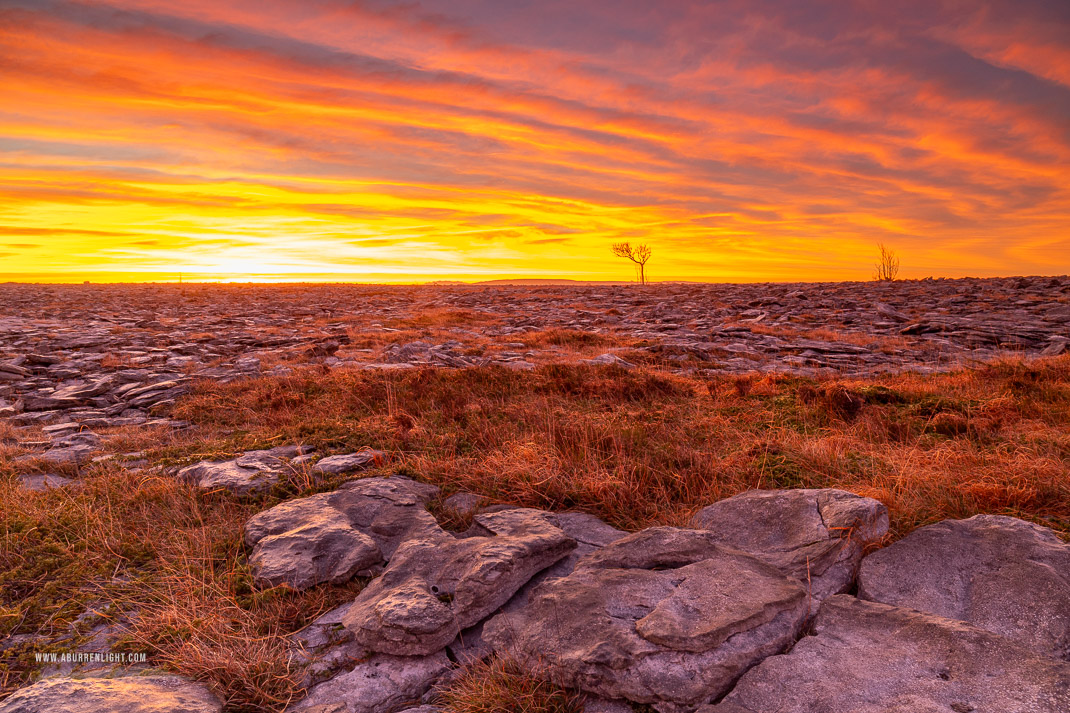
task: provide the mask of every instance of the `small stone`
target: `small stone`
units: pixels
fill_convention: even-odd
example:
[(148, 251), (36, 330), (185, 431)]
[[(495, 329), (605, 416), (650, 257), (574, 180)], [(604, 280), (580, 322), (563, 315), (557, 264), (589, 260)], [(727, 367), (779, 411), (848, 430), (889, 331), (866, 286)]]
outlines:
[(475, 513), (486, 499), (482, 496), (470, 493), (462, 492), (450, 496), (443, 501), (442, 505), (444, 509), (451, 511), (461, 516), (468, 516)]
[(595, 365), (602, 365), (615, 366), (626, 369), (634, 369), (636, 365), (612, 353), (604, 353), (590, 359), (582, 360), (583, 363)]
[(315, 463), (312, 468), (313, 473), (335, 475), (359, 472), (383, 463), (387, 455), (381, 451), (369, 449), (357, 453), (329, 456), (324, 458)]
[(200, 489), (206, 491), (224, 489), (238, 496), (247, 496), (268, 490), (279, 481), (278, 471), (243, 467), (232, 460), (219, 462), (205, 461), (184, 468), (178, 472), (177, 477), (181, 480), (194, 484)]
[(66, 486), (73, 482), (73, 480), (59, 475), (51, 474), (41, 474), (37, 475), (29, 474), (19, 476), (19, 481), (22, 486), (28, 490), (37, 491), (43, 491), (55, 488), (61, 488)]

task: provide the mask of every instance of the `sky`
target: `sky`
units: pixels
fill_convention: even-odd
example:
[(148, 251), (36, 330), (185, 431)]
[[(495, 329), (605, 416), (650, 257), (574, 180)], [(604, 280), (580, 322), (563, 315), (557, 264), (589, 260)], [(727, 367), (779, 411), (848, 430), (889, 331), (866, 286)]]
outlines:
[(395, 282), (513, 278), (633, 279), (633, 266), (610, 252), (614, 242), (650, 245), (649, 277), (654, 280), (801, 281), (870, 279), (880, 242), (897, 252), (904, 278), (1070, 273), (1070, 2), (1055, 0), (944, 1), (684, 0), (115, 0), (83, 2), (0, 0), (0, 279), (33, 281), (328, 280)]

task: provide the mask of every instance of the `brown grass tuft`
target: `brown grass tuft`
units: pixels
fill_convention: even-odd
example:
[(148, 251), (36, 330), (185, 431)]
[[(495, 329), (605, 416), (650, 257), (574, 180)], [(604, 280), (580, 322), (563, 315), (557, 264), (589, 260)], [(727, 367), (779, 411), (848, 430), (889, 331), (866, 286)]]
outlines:
[(535, 675), (522, 669), (518, 664), (502, 659), (492, 659), (471, 666), (441, 694), (441, 703), (444, 713), (582, 713), (584, 698), (580, 695), (558, 687)]

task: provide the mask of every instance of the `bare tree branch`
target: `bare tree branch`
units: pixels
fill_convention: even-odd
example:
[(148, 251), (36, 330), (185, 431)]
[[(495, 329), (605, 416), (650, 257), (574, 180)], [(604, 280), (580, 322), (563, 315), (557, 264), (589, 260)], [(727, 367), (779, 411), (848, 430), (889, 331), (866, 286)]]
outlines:
[(894, 281), (897, 277), (899, 271), (900, 263), (899, 259), (894, 251), (886, 247), (882, 242), (878, 244), (880, 253), (879, 260), (875, 265), (875, 271), (873, 279), (879, 281)]
[(638, 276), (640, 284), (645, 284), (645, 265), (652, 255), (652, 250), (648, 245), (644, 244), (633, 246), (628, 242), (622, 242), (612, 244), (612, 251), (615, 256), (625, 258), (637, 264)]

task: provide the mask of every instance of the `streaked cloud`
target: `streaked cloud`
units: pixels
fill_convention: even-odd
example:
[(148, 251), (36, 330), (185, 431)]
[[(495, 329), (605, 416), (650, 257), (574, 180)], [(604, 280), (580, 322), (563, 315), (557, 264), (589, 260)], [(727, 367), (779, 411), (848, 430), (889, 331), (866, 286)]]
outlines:
[(906, 276), (1070, 272), (1070, 11), (1064, 2), (994, 0), (973, 5), (943, 0), (889, 4), (775, 0), (566, 2), (267, 0), (104, 0), (93, 2), (6, 0), (0, 7), (0, 79), (6, 98), (0, 110), (0, 237), (35, 239), (44, 249), (7, 252), (0, 272), (81, 276), (91, 273), (241, 275), (406, 280), (536, 275), (552, 266), (571, 278), (628, 279), (631, 270), (610, 255), (608, 244), (622, 239), (650, 242), (655, 279), (866, 279), (878, 240), (899, 250)]

